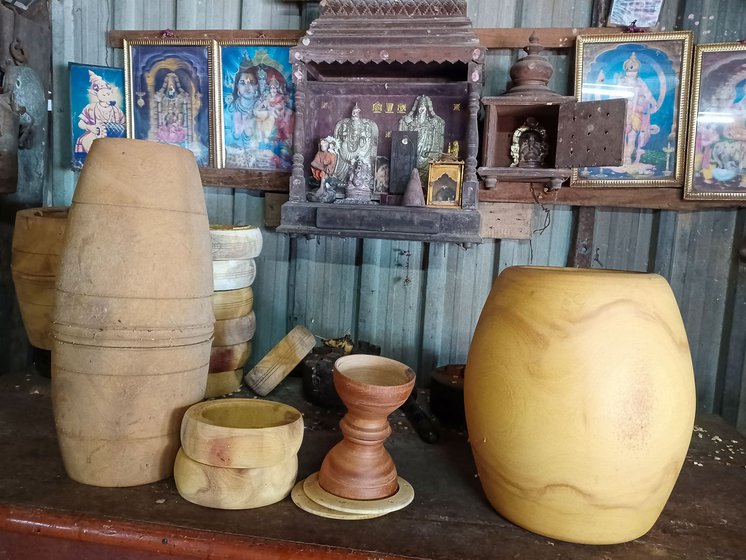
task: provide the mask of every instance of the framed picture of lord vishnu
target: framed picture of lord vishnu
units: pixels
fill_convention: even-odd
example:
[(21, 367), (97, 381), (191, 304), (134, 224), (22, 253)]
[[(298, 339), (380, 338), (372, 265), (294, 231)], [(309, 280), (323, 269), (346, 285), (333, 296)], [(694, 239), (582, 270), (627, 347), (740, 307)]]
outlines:
[(199, 166), (211, 166), (214, 160), (214, 119), (212, 85), (214, 40), (201, 40), (160, 39), (152, 40), (124, 41), (125, 67), (127, 94), (128, 137), (181, 146), (192, 151)]
[(691, 61), (691, 32), (671, 32), (598, 36), (581, 36), (577, 38), (575, 96), (581, 101), (593, 101), (618, 98), (627, 98), (627, 111), (625, 120), (623, 162), (621, 166), (579, 168), (573, 171), (572, 186), (616, 186), (629, 187), (682, 186), (684, 177), (686, 122)]

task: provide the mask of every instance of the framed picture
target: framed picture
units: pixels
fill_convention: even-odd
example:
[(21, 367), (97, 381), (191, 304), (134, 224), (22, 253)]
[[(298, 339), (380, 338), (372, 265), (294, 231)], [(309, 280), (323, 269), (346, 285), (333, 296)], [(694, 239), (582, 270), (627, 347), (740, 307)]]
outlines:
[(193, 151), (198, 165), (207, 166), (212, 165), (214, 150), (214, 132), (212, 82), (214, 40), (200, 40), (160, 39), (150, 40), (124, 41), (124, 62), (126, 85), (126, 101), (128, 124), (128, 137), (181, 146)]
[(655, 26), (658, 22), (663, 0), (614, 0), (609, 15), (608, 24), (618, 26), (628, 26), (634, 22), (636, 26), (645, 28)]
[(93, 141), (98, 138), (110, 137), (117, 138), (126, 136), (126, 122), (124, 96), (124, 73), (122, 69), (102, 66), (88, 65), (71, 62), (68, 64), (69, 74), (71, 130), (71, 142), (72, 150), (71, 165), (73, 169), (81, 169)]
[(289, 60), (289, 48), (297, 42), (289, 40), (256, 39), (239, 41), (222, 41), (217, 44), (218, 140), (218, 167), (267, 170), (290, 170), (292, 166), (294, 125), (295, 121), (294, 90), (292, 79), (292, 66)]
[(694, 60), (693, 88), (689, 129), (688, 153), (684, 199), (746, 199), (746, 45), (738, 43), (725, 44), (703, 44), (696, 47)]
[(428, 184), (426, 202), (427, 206), (446, 207), (461, 208), (461, 192), (464, 161), (444, 162), (438, 161), (429, 163)]
[(583, 186), (615, 186), (630, 187), (679, 186), (683, 185), (686, 132), (686, 115), (688, 96), (692, 38), (690, 32), (670, 32), (672, 33), (629, 34), (610, 36), (581, 36), (577, 38), (576, 61), (576, 97), (581, 101), (626, 98), (628, 102), (623, 137), (624, 144), (622, 165), (614, 167), (586, 167), (573, 170), (572, 185)]

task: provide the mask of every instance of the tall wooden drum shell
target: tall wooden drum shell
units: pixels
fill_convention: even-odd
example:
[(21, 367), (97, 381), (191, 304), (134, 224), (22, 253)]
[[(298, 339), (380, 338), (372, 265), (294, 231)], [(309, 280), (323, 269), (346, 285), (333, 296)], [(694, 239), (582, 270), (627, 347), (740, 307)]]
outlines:
[(512, 267), (502, 272), (496, 281), (481, 314), (469, 352), (465, 375), (465, 404), (469, 438), (482, 486), (490, 502), (504, 517), (525, 528), (548, 537), (589, 544), (610, 544), (636, 539), (651, 529), (668, 499), (684, 461), (692, 433), (695, 408), (694, 376), (687, 338), (675, 298), (666, 281), (658, 275), (631, 272), (533, 267)]
[(58, 275), (56, 304), (52, 329), (52, 395), (59, 442), (65, 467), (72, 479), (97, 486), (129, 486), (153, 482), (170, 476), (179, 443), (179, 420), (188, 406), (202, 399), (205, 390), (214, 322), (209, 227), (200, 178), (192, 153), (179, 147), (125, 139), (95, 140), (74, 195)]
[(62, 250), (68, 212), (67, 208), (27, 208), (17, 212), (13, 236), (11, 262), (11, 271), (20, 311), (26, 333), (30, 343), (35, 347), (50, 350), (52, 342), (49, 334), (55, 297), (55, 286), (60, 254)]

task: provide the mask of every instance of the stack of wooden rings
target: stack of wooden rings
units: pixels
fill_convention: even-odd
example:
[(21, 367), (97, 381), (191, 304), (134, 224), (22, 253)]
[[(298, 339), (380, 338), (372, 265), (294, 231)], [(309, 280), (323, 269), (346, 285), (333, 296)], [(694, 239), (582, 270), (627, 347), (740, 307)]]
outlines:
[(251, 287), (256, 275), (255, 259), (262, 251), (262, 238), (260, 230), (254, 226), (211, 225), (214, 290), (213, 306), (216, 322), (205, 397), (209, 398), (222, 396), (240, 390), (244, 366), (251, 354), (251, 344), (256, 328), (255, 314), (253, 310), (253, 292)]
[(256, 399), (230, 398), (202, 402), (190, 407), (184, 415), (181, 426), (181, 448), (176, 456), (174, 474), (177, 490), (184, 499), (202, 506), (223, 509), (249, 509), (273, 504), (288, 496), (296, 481), (298, 466), (297, 454), (302, 442), (304, 427), (302, 415), (297, 409), (281, 403)]

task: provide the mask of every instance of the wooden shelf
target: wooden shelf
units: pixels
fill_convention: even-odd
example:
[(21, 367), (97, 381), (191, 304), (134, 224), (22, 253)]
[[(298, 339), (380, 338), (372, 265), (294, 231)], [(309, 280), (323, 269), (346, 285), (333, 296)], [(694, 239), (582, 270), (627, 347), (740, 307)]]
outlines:
[[(465, 431), (440, 426), (440, 441), (435, 444), (423, 443), (400, 410), (391, 415), (392, 434), (387, 443), (400, 475), (415, 487), (414, 502), (399, 512), (368, 521), (346, 522), (318, 518), (297, 508), (289, 497), (275, 504), (257, 509), (232, 511), (199, 507), (179, 497), (173, 479), (129, 488), (99, 488), (76, 483), (65, 475), (55, 435), (49, 380), (32, 373), (0, 372), (0, 471), (0, 554), (10, 558), (53, 558), (61, 560), (96, 558), (151, 560), (165, 556), (176, 559), (219, 558), (230, 560), (249, 557), (258, 559), (303, 558), (327, 559), (358, 558), (428, 558), (438, 560), (512, 558), (537, 559), (556, 557), (590, 560), (602, 557), (612, 560), (631, 560), (656, 556), (693, 560), (712, 557), (741, 558), (746, 547), (746, 509), (742, 506), (746, 489), (744, 437), (717, 417), (703, 414), (696, 421), (703, 431), (694, 433), (685, 464), (662, 515), (646, 536), (625, 544), (601, 547), (567, 543), (535, 535), (504, 520), (488, 503), (480, 487)], [(342, 438), (338, 426), (342, 413), (309, 404), (302, 396), (301, 379), (290, 377), (268, 397), (295, 406), (304, 414), (306, 427), (299, 455), (299, 478), (317, 471), (326, 452)], [(251, 398), (253, 394), (243, 389), (237, 396)], [(421, 390), (419, 400), (424, 404), (426, 394)], [(734, 460), (727, 459), (726, 443)]]
[(203, 167), (199, 169), (202, 182), (205, 187), (211, 186), (274, 192), (288, 193), (290, 173), (282, 171), (263, 171), (236, 169), (220, 169)]
[[(474, 31), (483, 46), (489, 49), (521, 49), (527, 44), (529, 36), (535, 31), (546, 49), (560, 49), (573, 48), (578, 35), (618, 34), (622, 32), (620, 28), (605, 28), (591, 27), (589, 28), (475, 28)], [(107, 33), (108, 47), (123, 48), (123, 39), (131, 40), (155, 40), (164, 38), (164, 31), (172, 32), (176, 38), (190, 39), (242, 40), (251, 39), (282, 39), (298, 41), (306, 32), (299, 30), (112, 30)]]
[(536, 203), (578, 206), (618, 207), (688, 211), (716, 208), (746, 207), (746, 200), (731, 201), (721, 200), (706, 201), (700, 200), (682, 200), (682, 188), (662, 187), (649, 188), (645, 187), (563, 187), (557, 191), (544, 192), (544, 183), (499, 182), (494, 189), (478, 188), (478, 198), (480, 202), (525, 203)]

